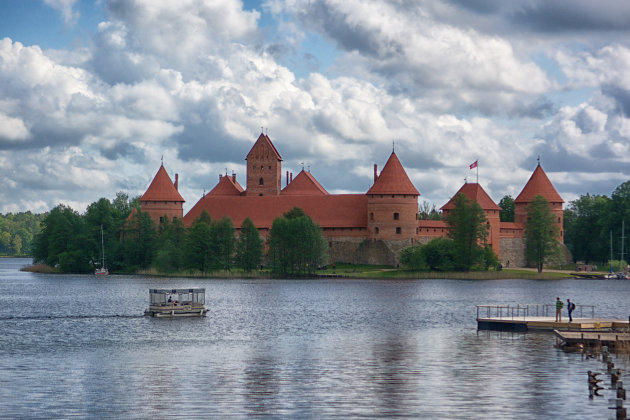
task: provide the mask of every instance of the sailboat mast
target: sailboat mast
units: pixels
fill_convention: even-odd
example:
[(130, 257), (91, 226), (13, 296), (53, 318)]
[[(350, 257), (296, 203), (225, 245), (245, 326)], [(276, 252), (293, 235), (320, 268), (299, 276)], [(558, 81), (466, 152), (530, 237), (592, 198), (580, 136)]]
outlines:
[(102, 266), (104, 269), (105, 265), (105, 261), (104, 246), (104, 240), (103, 229), (103, 225), (101, 225), (101, 236), (102, 254)]
[(608, 271), (612, 272), (612, 268), (613, 252), (613, 239), (612, 230), (610, 230), (610, 260), (609, 262), (610, 270)]
[(621, 242), (620, 261), (624, 260), (624, 252), (625, 232), (625, 220), (622, 220), (622, 225)]

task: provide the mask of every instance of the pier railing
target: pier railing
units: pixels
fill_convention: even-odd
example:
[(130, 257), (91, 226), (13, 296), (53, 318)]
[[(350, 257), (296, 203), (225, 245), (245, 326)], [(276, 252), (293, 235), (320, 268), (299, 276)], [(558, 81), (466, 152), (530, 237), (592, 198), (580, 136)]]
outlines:
[[(517, 304), (515, 305), (506, 304), (502, 305), (476, 305), (477, 311), (477, 319), (484, 318), (513, 319), (525, 319), (528, 317), (555, 317), (555, 304)], [(596, 306), (592, 305), (576, 304), (576, 310), (573, 312), (573, 316), (583, 318), (585, 312), (591, 311), (591, 318), (595, 318), (594, 311)], [(563, 308), (563, 315), (565, 315), (566, 308)]]

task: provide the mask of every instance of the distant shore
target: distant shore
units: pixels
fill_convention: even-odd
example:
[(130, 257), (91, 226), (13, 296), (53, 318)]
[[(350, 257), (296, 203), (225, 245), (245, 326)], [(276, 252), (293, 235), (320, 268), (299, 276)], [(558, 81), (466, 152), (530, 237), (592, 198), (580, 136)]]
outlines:
[[(290, 276), (286, 278), (297, 279), (329, 278), (376, 279), (453, 279), (476, 280), (525, 279), (536, 279), (547, 280), (575, 278), (570, 270), (547, 270), (539, 273), (534, 269), (521, 268), (515, 269), (506, 269), (495, 271), (448, 272), (430, 271), (415, 271), (384, 266), (356, 265), (344, 264), (338, 266), (334, 269), (326, 268), (310, 275)], [(268, 270), (261, 270), (246, 272), (239, 270), (220, 270), (206, 273), (185, 271), (173, 273), (161, 273), (154, 270), (143, 270), (133, 273), (112, 273), (112, 275), (118, 274), (178, 278), (250, 278), (254, 279), (279, 278)], [(20, 271), (54, 274), (62, 274), (57, 268), (42, 264), (24, 266)]]

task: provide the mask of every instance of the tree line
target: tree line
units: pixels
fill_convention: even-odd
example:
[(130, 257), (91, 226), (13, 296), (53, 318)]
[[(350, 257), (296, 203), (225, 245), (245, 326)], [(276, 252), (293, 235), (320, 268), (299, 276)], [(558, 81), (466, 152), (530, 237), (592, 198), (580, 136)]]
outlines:
[[(487, 245), (488, 225), (484, 212), (479, 204), (460, 193), (454, 198), (454, 207), (445, 218), (449, 230), (448, 237), (434, 239), (423, 245), (416, 245), (403, 249), (401, 253), (401, 263), (414, 270), (454, 271), (487, 270), (491, 268), (499, 268), (499, 261), (491, 246)], [(544, 264), (559, 256), (558, 229), (548, 201), (540, 195), (533, 198), (527, 209), (528, 216), (525, 228), (525, 250), (527, 261), (541, 272)], [(514, 221), (514, 202), (509, 195), (500, 201), (501, 208), (500, 221)], [(432, 208), (425, 202), (420, 211), (421, 216), (435, 219), (435, 207)]]
[(273, 221), (268, 240), (268, 249), (265, 255), (265, 243), (250, 218), (245, 218), (237, 233), (229, 217), (214, 221), (205, 210), (187, 229), (181, 219), (170, 220), (165, 216), (157, 226), (148, 213), (141, 211), (137, 198), (130, 200), (126, 194), (119, 192), (113, 201), (103, 198), (88, 206), (85, 213), (81, 214), (64, 205), (60, 205), (51, 210), (42, 220), (41, 229), (34, 239), (33, 252), (33, 263), (41, 263), (58, 268), (61, 272), (88, 273), (102, 265), (101, 231), (104, 245), (106, 266), (111, 272), (135, 272), (152, 268), (163, 273), (195, 272), (206, 273), (220, 270), (229, 271), (237, 269), (247, 272), (267, 266), (275, 273), (281, 275), (311, 274), (326, 261), (326, 246), (321, 229), (301, 209), (295, 208)]
[(29, 211), (25, 212), (0, 214), (0, 255), (19, 256), (30, 255), (33, 239), (40, 230), (40, 223), (46, 214), (34, 214)]
[(571, 252), (575, 261), (580, 261), (590, 264), (604, 264), (611, 260), (627, 260), (628, 247), (630, 243), (628, 239), (628, 234), (630, 218), (630, 180), (619, 185), (612, 193), (610, 197), (603, 195), (583, 195), (569, 203), (564, 211), (564, 219), (565, 243)]

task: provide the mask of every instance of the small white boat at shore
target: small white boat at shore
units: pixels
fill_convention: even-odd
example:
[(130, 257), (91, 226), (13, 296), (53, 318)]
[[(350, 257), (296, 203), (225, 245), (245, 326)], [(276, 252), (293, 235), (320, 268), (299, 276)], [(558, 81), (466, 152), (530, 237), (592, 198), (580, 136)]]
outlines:
[(149, 289), (150, 301), (150, 307), (143, 313), (147, 316), (162, 318), (189, 317), (204, 317), (208, 311), (205, 305), (205, 288), (197, 288), (195, 289)]

